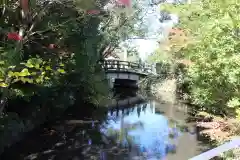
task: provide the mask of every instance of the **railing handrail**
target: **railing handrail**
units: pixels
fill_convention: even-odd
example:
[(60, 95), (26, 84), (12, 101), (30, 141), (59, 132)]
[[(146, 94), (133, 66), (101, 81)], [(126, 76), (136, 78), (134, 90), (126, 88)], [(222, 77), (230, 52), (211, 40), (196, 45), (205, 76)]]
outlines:
[(139, 65), (141, 63), (127, 61), (119, 60), (104, 60), (104, 62), (118, 62), (122, 63), (120, 62), (126, 63)]
[(205, 152), (201, 154), (190, 159), (188, 160), (210, 160), (210, 159), (215, 157), (219, 155), (224, 152), (228, 151), (235, 148), (239, 148), (240, 146), (240, 137), (237, 137), (233, 139), (229, 142), (225, 143), (224, 144), (219, 146), (215, 148)]
[[(149, 69), (152, 74), (153, 72), (153, 67), (154, 67), (156, 66), (145, 63), (141, 63), (126, 61), (121, 60), (109, 59), (110, 60), (105, 60), (101, 61), (104, 63), (102, 63), (103, 67), (104, 68), (108, 70), (113, 69), (119, 70), (123, 70), (124, 68), (124, 70), (139, 69), (140, 72), (148, 72), (149, 74)], [(117, 66), (115, 67), (112, 66)]]

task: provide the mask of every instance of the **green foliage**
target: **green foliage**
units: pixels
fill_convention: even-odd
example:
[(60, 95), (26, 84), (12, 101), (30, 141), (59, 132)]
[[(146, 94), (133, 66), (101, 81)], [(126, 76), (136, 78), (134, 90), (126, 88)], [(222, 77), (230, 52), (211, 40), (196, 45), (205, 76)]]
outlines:
[[(101, 20), (100, 27), (101, 34), (104, 36), (100, 38), (102, 42), (100, 46), (100, 52), (104, 52), (102, 51), (108, 47), (107, 52), (112, 52), (116, 49), (118, 48), (120, 43), (135, 37), (144, 37), (148, 30), (148, 27), (142, 24), (140, 24), (144, 21), (142, 20), (146, 11), (142, 6), (141, 7), (140, 1), (133, 1), (133, 5), (132, 8), (124, 10), (122, 9), (116, 9), (110, 12), (108, 16), (105, 17)], [(129, 45), (128, 48), (130, 48)]]
[[(137, 27), (134, 26), (139, 19), (141, 10), (132, 11), (128, 13), (114, 10), (103, 10), (103, 7), (108, 1), (97, 2), (93, 0), (50, 1), (19, 0), (20, 4), (10, 0), (11, 1), (0, 1), (0, 7), (1, 11), (0, 16), (0, 94), (1, 98), (0, 111), (0, 123), (4, 128), (0, 132), (0, 140), (1, 144), (0, 149), (7, 144), (11, 144), (15, 139), (10, 137), (14, 131), (17, 137), (22, 132), (29, 131), (49, 118), (59, 115), (69, 107), (84, 107), (82, 101), (93, 104), (96, 106), (104, 105), (109, 99), (109, 89), (105, 74), (98, 62), (103, 57), (102, 53), (106, 46), (116, 47), (121, 42), (135, 35), (142, 35), (143, 30), (141, 24)], [(90, 10), (97, 10), (102, 12), (98, 15), (85, 13)], [(5, 127), (13, 123), (13, 127), (9, 129)], [(16, 117), (9, 117), (11, 111)]]
[(52, 68), (54, 67), (50, 66), (51, 60), (47, 61), (49, 62), (43, 61), (42, 62), (41, 58), (30, 58), (32, 59), (28, 59), (26, 63), (25, 62), (21, 62), (19, 66), (20, 67), (13, 66), (9, 66), (9, 70), (7, 73), (7, 75), (2, 75), (1, 82), (1, 87), (6, 87), (10, 85), (11, 84), (8, 84), (4, 83), (4, 77), (12, 80), (11, 83), (12, 84), (16, 82), (20, 81), (24, 83), (40, 84), (47, 83), (51, 78), (49, 77), (53, 77), (52, 78), (59, 75), (60, 74), (64, 74), (65, 72), (63, 66), (64, 68), (64, 64), (60, 63), (57, 70), (55, 72)]
[[(28, 7), (32, 9), (28, 16), (23, 17), (21, 14), (21, 7), (9, 1), (6, 8), (5, 2), (3, 0), (1, 7), (3, 10), (1, 18), (1, 29), (0, 39), (2, 40), (0, 46), (0, 63), (0, 84), (6, 94), (5, 96), (18, 96), (25, 97), (29, 94), (23, 92), (31, 85), (48, 88), (58, 86), (64, 86), (69, 79), (70, 75), (74, 74), (76, 80), (75, 87), (85, 86), (86, 82), (89, 85), (95, 84), (95, 81), (88, 82), (90, 78), (96, 80), (95, 73), (99, 75), (99, 71), (95, 70), (97, 61), (100, 57), (98, 51), (100, 40), (103, 35), (99, 34), (98, 25), (99, 25), (101, 16), (97, 17), (86, 15), (81, 11), (97, 6), (96, 4), (86, 3), (82, 1), (72, 1), (52, 2), (48, 1), (41, 3), (32, 0)], [(21, 34), (21, 40), (11, 39), (6, 35), (10, 33)], [(38, 95), (38, 91), (33, 89), (34, 94), (30, 96)], [(67, 83), (71, 86), (73, 84)]]
[[(177, 4), (179, 5), (167, 4), (161, 5), (162, 10), (177, 14), (179, 16), (180, 22), (177, 26), (186, 32), (191, 39), (191, 42), (186, 45), (186, 47), (182, 48), (178, 51), (182, 54), (184, 58), (190, 58), (193, 63), (187, 70), (187, 77), (184, 78), (188, 82), (190, 90), (190, 98), (193, 104), (200, 106), (205, 112), (217, 115), (231, 117), (235, 119), (240, 117), (240, 83), (239, 79), (240, 73), (239, 58), (240, 44), (239, 37), (240, 21), (239, 17), (240, 13), (239, 10), (240, 4), (234, 0), (192, 0), (191, 4)], [(233, 135), (239, 135), (239, 132), (234, 132)], [(231, 131), (234, 127), (230, 126)]]
[(159, 48), (153, 53), (153, 54), (148, 57), (148, 61), (152, 63), (153, 62), (161, 62), (166, 63), (171, 61), (169, 60), (173, 59), (171, 58), (171, 54), (168, 53), (164, 51)]
[[(113, 11), (103, 11), (103, 7), (107, 1), (101, 1), (100, 4), (95, 1), (75, 0), (71, 1), (34, 1), (30, 0), (28, 6), (22, 6), (14, 1), (1, 1), (0, 6), (1, 11), (0, 16), (0, 94), (1, 98), (0, 111), (0, 116), (3, 115), (0, 119), (1, 126), (12, 122), (10, 120), (4, 121), (9, 114), (9, 110), (16, 112), (16, 116), (19, 120), (15, 126), (15, 120), (13, 129), (2, 129), (5, 131), (0, 133), (1, 137), (7, 137), (4, 143), (4, 138), (0, 140), (2, 145), (10, 144), (12, 131), (17, 134), (21, 132), (18, 126), (22, 126), (22, 119), (27, 118), (23, 116), (20, 119), (20, 115), (27, 115), (29, 123), (24, 124), (25, 131), (32, 129), (36, 124), (34, 120), (36, 118), (42, 121), (36, 123), (41, 124), (51, 112), (53, 117), (70, 106), (84, 107), (86, 106), (78, 106), (78, 102), (83, 101), (99, 106), (105, 104), (109, 97), (109, 90), (105, 75), (97, 61), (103, 57), (101, 49), (110, 44), (114, 46), (118, 44), (121, 40), (126, 40), (128, 37), (136, 34), (136, 28), (132, 28), (136, 21), (139, 14), (138, 10), (131, 15), (123, 13), (120, 14)], [(104, 14), (95, 15), (85, 14), (88, 9), (99, 9)], [(114, 17), (118, 17), (119, 23), (115, 24)], [(18, 106), (19, 110), (14, 105), (18, 104), (19, 100), (22, 104)], [(3, 135), (9, 134), (9, 136), (1, 136)]]
[(194, 1), (190, 4), (181, 4), (177, 5), (167, 4), (162, 5), (160, 9), (175, 13), (180, 17), (180, 22), (178, 26), (188, 33), (192, 37), (190, 42), (186, 48), (183, 48), (179, 51), (186, 57), (190, 57), (194, 64), (188, 69), (188, 80), (191, 86), (191, 98), (194, 104), (204, 106), (207, 111), (219, 114), (233, 115), (232, 110), (228, 108), (239, 108), (236, 102), (236, 97), (239, 97), (239, 88), (240, 82), (238, 77), (240, 73), (239, 58), (238, 51), (239, 53), (239, 39), (236, 34), (239, 28), (240, 21), (238, 17), (239, 13), (238, 8), (240, 5), (231, 0), (227, 1), (222, 0), (218, 1), (200, 0), (202, 1)]

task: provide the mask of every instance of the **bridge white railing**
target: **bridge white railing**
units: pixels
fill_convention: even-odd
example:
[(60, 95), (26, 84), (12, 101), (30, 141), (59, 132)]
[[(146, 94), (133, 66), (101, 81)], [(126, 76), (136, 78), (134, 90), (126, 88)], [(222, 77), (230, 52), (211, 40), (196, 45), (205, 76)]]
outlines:
[(107, 71), (109, 70), (124, 71), (136, 72), (146, 74), (151, 74), (149, 73), (156, 74), (156, 67), (155, 65), (151, 65), (144, 63), (139, 63), (126, 61), (116, 60), (104, 60), (102, 63), (102, 67)]
[(190, 159), (188, 160), (210, 160), (210, 159), (220, 155), (222, 153), (228, 151), (232, 149), (239, 148), (240, 146), (240, 137), (237, 137), (231, 140), (231, 141), (224, 144), (215, 148), (205, 152), (201, 154)]

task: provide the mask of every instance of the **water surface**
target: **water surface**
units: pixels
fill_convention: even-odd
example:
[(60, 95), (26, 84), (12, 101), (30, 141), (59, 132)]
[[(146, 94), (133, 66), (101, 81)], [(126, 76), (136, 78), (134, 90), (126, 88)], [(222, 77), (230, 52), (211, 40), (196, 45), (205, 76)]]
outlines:
[[(83, 124), (75, 120), (73, 124), (65, 123), (72, 115), (63, 118), (54, 123), (43, 126), (28, 134), (22, 141), (8, 149), (0, 158), (2, 160), (8, 160), (12, 159), (17, 160), (79, 160), (95, 159), (98, 160), (102, 159), (107, 160), (132, 160), (136, 159), (143, 160), (186, 160), (195, 156), (206, 150), (199, 140), (194, 124), (184, 122), (187, 117), (186, 108), (180, 105), (162, 104), (154, 100), (150, 100), (140, 104), (130, 105), (124, 108), (120, 106), (106, 112), (101, 109), (95, 111), (94, 115), (89, 118), (85, 118), (87, 122)], [(83, 117), (79, 117), (79, 120), (84, 119)], [(76, 111), (74, 114), (79, 115)]]
[(197, 139), (197, 135), (196, 130), (194, 124), (184, 122), (187, 118), (186, 109), (184, 106), (180, 106), (168, 104), (161, 104), (156, 102), (152, 100), (145, 103), (140, 104), (136, 105), (129, 109), (123, 111), (119, 110), (112, 112), (108, 113), (108, 120), (106, 125), (105, 123), (105, 128), (100, 131), (105, 134), (110, 136), (112, 135), (118, 142), (120, 146), (130, 148), (128, 156), (129, 159), (136, 158), (140, 158), (156, 160), (162, 159), (177, 160), (186, 160), (202, 152), (202, 147), (199, 143)]

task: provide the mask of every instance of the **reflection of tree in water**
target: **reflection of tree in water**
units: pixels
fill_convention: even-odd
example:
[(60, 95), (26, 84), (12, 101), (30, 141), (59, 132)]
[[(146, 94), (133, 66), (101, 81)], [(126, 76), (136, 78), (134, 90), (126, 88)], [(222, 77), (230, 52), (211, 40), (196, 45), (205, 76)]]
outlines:
[[(94, 123), (89, 120), (89, 123), (65, 124), (65, 120), (63, 120), (57, 124), (51, 125), (47, 130), (48, 132), (44, 131), (42, 135), (30, 137), (30, 141), (34, 142), (26, 142), (22, 145), (18, 145), (18, 148), (25, 148), (21, 146), (29, 146), (19, 152), (27, 159), (34, 159), (38, 160), (55, 159), (60, 160), (73, 159), (77, 160), (78, 159), (100, 159), (100, 157), (106, 157), (108, 153), (115, 155), (127, 156), (127, 154), (130, 154), (131, 150), (135, 148), (144, 153), (144, 149), (137, 145), (138, 137), (130, 136), (129, 132), (144, 126), (141, 122), (137, 122), (133, 124), (126, 123), (122, 117), (121, 124), (121, 130), (108, 129), (106, 135), (113, 135), (110, 138), (99, 132), (102, 128), (102, 120), (103, 121), (106, 122), (104, 117), (100, 120), (99, 116), (94, 118), (101, 121), (98, 123)], [(162, 144), (161, 139), (162, 137), (157, 138), (156, 139), (153, 145), (152, 152), (157, 154)], [(124, 109), (122, 109), (122, 114), (118, 113), (111, 112), (110, 120), (117, 121), (116, 115), (123, 117), (124, 113)], [(165, 153), (171, 152), (174, 148), (174, 144), (167, 144)], [(139, 116), (141, 111), (141, 106), (138, 105), (137, 108)], [(134, 108), (129, 108), (126, 112), (134, 111)], [(143, 112), (144, 111), (147, 105), (145, 104), (142, 108)], [(50, 130), (54, 130), (54, 133), (50, 133)], [(7, 159), (18, 159), (13, 157)], [(122, 142), (118, 144), (117, 141)], [(145, 148), (146, 151), (149, 148)], [(100, 112), (99, 110), (96, 112)]]
[[(164, 144), (163, 139), (163, 137), (158, 135), (159, 136), (155, 135), (152, 137), (156, 137), (152, 145), (150, 146), (140, 146), (139, 147), (138, 142), (140, 138), (127, 134), (131, 131), (134, 130), (143, 126), (142, 122), (137, 122), (133, 124), (129, 124), (125, 122), (124, 121), (124, 115), (122, 115), (121, 118), (120, 124), (121, 126), (119, 130), (117, 129), (109, 128), (107, 132), (109, 132), (107, 134), (118, 142), (118, 147), (121, 148), (127, 147), (129, 154), (133, 148), (138, 149), (142, 157), (143, 155), (147, 158), (149, 158), (152, 156), (159, 158), (163, 158), (164, 157), (169, 153), (175, 153), (176, 151), (176, 144), (168, 142), (166, 143), (168, 144)], [(169, 135), (169, 139), (174, 139), (178, 138), (179, 135), (177, 127), (176, 122), (172, 120), (168, 125), (172, 127), (172, 131)], [(137, 113), (140, 118), (140, 112), (146, 110), (147, 104), (145, 104), (141, 107), (142, 106), (137, 106)], [(130, 110), (131, 109), (127, 109), (127, 114)], [(160, 135), (161, 134), (160, 132), (162, 131), (159, 131)], [(162, 146), (165, 145), (165, 147)]]
[(193, 127), (190, 129), (184, 122), (175, 120), (173, 119), (169, 119), (169, 127), (171, 128), (175, 128), (180, 132), (187, 132), (191, 134), (195, 134), (196, 133), (196, 129)]
[(116, 115), (117, 118), (119, 115), (119, 110), (117, 110)]
[(145, 112), (146, 114), (146, 110), (147, 104), (143, 104), (143, 105), (142, 109), (144, 113)]
[[(102, 122), (106, 120), (107, 114), (106, 110), (97, 109), (98, 116), (93, 119), (99, 119), (94, 123), (92, 120), (92, 114), (89, 120), (72, 120), (73, 116), (77, 119), (79, 112), (73, 111), (73, 114), (71, 111), (71, 117), (66, 116), (62, 117), (56, 123), (46, 124), (44, 126), (37, 129), (31, 133), (28, 134), (26, 139), (5, 151), (5, 154), (1, 156), (0, 160), (28, 160), (32, 159), (37, 160), (55, 159), (60, 160), (77, 160), (100, 159), (99, 151), (104, 148), (112, 152), (112, 146), (108, 146), (107, 144), (111, 144), (111, 140), (109, 140), (105, 137), (99, 131), (101, 127)], [(10, 154), (14, 152), (16, 154)]]
[[(160, 159), (164, 158), (167, 154), (172, 154), (176, 153), (177, 147), (177, 141), (180, 135), (180, 133), (184, 132), (188, 132), (188, 129), (184, 122), (182, 122), (170, 117), (169, 121), (168, 122), (169, 135), (166, 136), (169, 138), (163, 138), (162, 134), (161, 136), (162, 131), (159, 131), (158, 135), (153, 136), (151, 137), (156, 137), (153, 141), (153, 143), (149, 146), (140, 146), (138, 142), (140, 142), (140, 137), (135, 136), (129, 133), (137, 128), (141, 127), (141, 123), (137, 122), (133, 124), (129, 124), (125, 122), (124, 121), (123, 116), (131, 113), (128, 112), (138, 111), (137, 112), (138, 116), (140, 117), (141, 112), (143, 112), (146, 110), (147, 104), (142, 104), (144, 105), (138, 105), (134, 108), (122, 109), (122, 114), (117, 114), (119, 117), (114, 119), (116, 119), (120, 120), (120, 125), (121, 125), (120, 129), (115, 129), (111, 128), (107, 129), (107, 131), (106, 135), (108, 135), (110, 140), (114, 141), (113, 145), (114, 151), (111, 149), (106, 150), (108, 149), (103, 150), (106, 157), (109, 153), (116, 156), (116, 155), (120, 156), (119, 153), (122, 156), (137, 156), (146, 157), (142, 159), (153, 157), (158, 157), (156, 158)], [(163, 139), (169, 139), (165, 141), (167, 142), (163, 142)], [(112, 115), (116, 116), (116, 113)], [(125, 110), (125, 114), (124, 115), (124, 110)]]
[(129, 155), (129, 154), (134, 146), (132, 146), (132, 145), (134, 141), (134, 137), (128, 134), (131, 131), (136, 129), (137, 128), (143, 128), (143, 124), (141, 122), (137, 122), (133, 124), (125, 123), (124, 121), (124, 117), (122, 114), (121, 119), (120, 129), (106, 128), (105, 134), (108, 138), (114, 142), (111, 143), (116, 145), (112, 145), (113, 150), (111, 149), (105, 149), (103, 154), (108, 157), (112, 155), (117, 156), (115, 155), (126, 157), (130, 156)]
[(137, 107), (137, 111), (138, 117), (140, 117), (141, 111), (141, 107)]
[[(161, 134), (162, 131), (159, 131), (158, 136), (156, 135), (151, 137), (156, 137), (153, 141), (150, 146), (143, 146), (139, 145), (140, 140), (140, 137), (132, 136), (128, 134), (131, 131), (135, 129), (130, 127), (131, 126), (123, 121), (123, 119), (121, 120), (122, 128), (119, 130), (113, 130), (112, 136), (113, 135), (122, 135), (120, 136), (116, 136), (116, 139), (120, 142), (121, 140), (121, 146), (119, 143), (119, 148), (126, 147), (127, 147), (127, 152), (130, 156), (131, 157), (132, 152), (131, 150), (137, 149), (139, 154), (138, 155), (135, 151), (133, 155), (134, 156), (142, 156), (146, 158), (146, 159), (152, 157), (156, 157), (160, 159), (164, 158), (167, 154), (172, 154), (176, 153), (179, 136), (184, 132), (191, 133), (189, 134), (194, 134), (194, 132), (190, 131), (184, 121), (176, 120), (174, 118), (173, 114), (172, 114), (169, 119), (168, 124), (168, 129), (169, 134), (166, 136), (169, 138), (164, 138)], [(144, 105), (137, 105), (134, 110), (134, 108), (130, 109), (127, 110), (127, 114), (130, 110), (132, 111), (136, 110), (139, 118), (142, 111), (143, 112), (146, 110), (147, 104), (142, 104)], [(163, 142), (163, 139), (167, 139), (166, 142)]]
[[(14, 147), (10, 148), (9, 152), (14, 151), (15, 155), (8, 154), (7, 157), (2, 159), (23, 159), (28, 160), (33, 159), (38, 160), (55, 159), (60, 160), (73, 159), (77, 160), (78, 159), (88, 159), (92, 156), (98, 157), (99, 156), (97, 151), (100, 149), (99, 145), (91, 145), (92, 143), (101, 142), (101, 136), (98, 130), (98, 126), (94, 126), (91, 130), (91, 124), (88, 125), (90, 129), (86, 130), (81, 125), (77, 124), (79, 126), (67, 126), (67, 125), (63, 127), (59, 126), (53, 126), (50, 128), (45, 128), (43, 134), (31, 136), (28, 140), (24, 142), (17, 145), (17, 151), (15, 151)], [(53, 134), (49, 134), (48, 130), (53, 130), (56, 132)]]
[(143, 128), (143, 124), (141, 122), (137, 122), (133, 124), (125, 123), (124, 124), (123, 118), (121, 118), (121, 122), (120, 127), (121, 125), (120, 129), (116, 129), (110, 128), (107, 129), (106, 134), (108, 136), (112, 139), (115, 139), (117, 143), (123, 147), (124, 147), (128, 146), (132, 144), (133, 137), (128, 134), (131, 131), (136, 129), (137, 128)]

